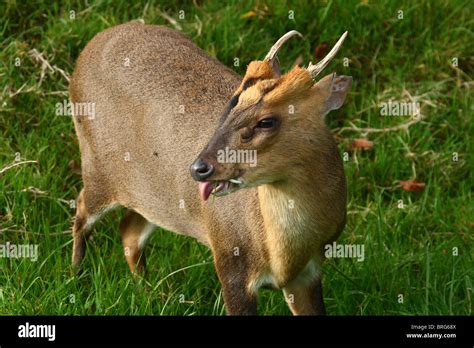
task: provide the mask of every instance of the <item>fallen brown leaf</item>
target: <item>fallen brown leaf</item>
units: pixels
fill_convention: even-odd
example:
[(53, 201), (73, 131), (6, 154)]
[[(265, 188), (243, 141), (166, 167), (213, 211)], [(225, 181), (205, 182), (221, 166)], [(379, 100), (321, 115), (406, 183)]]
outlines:
[(369, 139), (362, 138), (358, 138), (360, 139), (354, 139), (351, 144), (350, 147), (351, 150), (369, 150), (373, 148), (374, 144), (373, 142), (368, 140)]
[(399, 184), (402, 189), (408, 192), (418, 192), (423, 190), (426, 184), (421, 182), (417, 182), (416, 180), (408, 180), (406, 181), (399, 181)]

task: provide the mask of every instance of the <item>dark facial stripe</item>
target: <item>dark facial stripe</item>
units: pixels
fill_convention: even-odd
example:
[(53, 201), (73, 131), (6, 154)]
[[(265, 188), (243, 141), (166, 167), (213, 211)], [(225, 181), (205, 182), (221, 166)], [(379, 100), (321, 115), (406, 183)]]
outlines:
[[(219, 126), (223, 124), (232, 110), (237, 104), (241, 93), (238, 94), (233, 96), (230, 100), (224, 112), (221, 117), (219, 122)], [(242, 88), (242, 92), (249, 88), (250, 87), (256, 84), (262, 78), (248, 78), (243, 84)], [(264, 91), (264, 94), (268, 92), (270, 89)]]
[[(233, 96), (230, 100), (225, 110), (220, 119), (219, 125), (220, 124), (221, 125), (225, 120), (228, 116), (233, 108), (237, 105), (238, 101), (239, 101), (240, 93), (238, 94)], [(244, 91), (255, 84), (259, 79), (257, 78), (249, 78), (244, 82), (242, 87), (242, 91)]]
[(226, 108), (221, 117), (219, 122), (219, 126), (222, 125), (230, 113), (232, 109), (236, 106), (239, 100), (240, 94), (236, 95), (234, 95), (230, 100)]
[(243, 91), (244, 91), (248, 88), (254, 85), (259, 79), (257, 78), (250, 78), (246, 80), (243, 85)]
[(230, 100), (228, 104), (228, 107), (229, 111), (233, 109), (237, 104), (239, 100), (240, 94), (233, 96)]

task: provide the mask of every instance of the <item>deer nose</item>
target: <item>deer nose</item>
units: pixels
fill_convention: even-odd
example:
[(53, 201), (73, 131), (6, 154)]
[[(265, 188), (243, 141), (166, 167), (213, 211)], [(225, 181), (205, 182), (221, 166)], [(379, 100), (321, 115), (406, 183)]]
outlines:
[(191, 165), (190, 169), (191, 175), (195, 181), (203, 181), (208, 178), (213, 174), (215, 170), (214, 166), (204, 161), (200, 158), (199, 158)]

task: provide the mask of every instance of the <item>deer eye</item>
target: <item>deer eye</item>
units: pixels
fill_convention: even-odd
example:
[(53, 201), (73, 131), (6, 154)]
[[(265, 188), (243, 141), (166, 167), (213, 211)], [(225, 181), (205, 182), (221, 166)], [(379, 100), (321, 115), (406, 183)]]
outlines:
[(277, 123), (277, 119), (273, 117), (268, 117), (270, 118), (265, 118), (261, 120), (258, 122), (256, 127), (258, 128), (262, 128), (266, 129), (275, 127), (275, 126)]

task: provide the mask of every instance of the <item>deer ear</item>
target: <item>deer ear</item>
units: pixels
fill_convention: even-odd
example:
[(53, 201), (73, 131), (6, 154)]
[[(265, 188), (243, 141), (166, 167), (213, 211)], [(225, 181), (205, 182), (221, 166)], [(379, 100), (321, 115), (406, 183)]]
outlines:
[(352, 77), (342, 75), (338, 76), (334, 73), (326, 76), (316, 83), (313, 87), (316, 91), (322, 98), (321, 110), (324, 116), (332, 110), (339, 109), (343, 104), (346, 96), (350, 88), (352, 81)]

